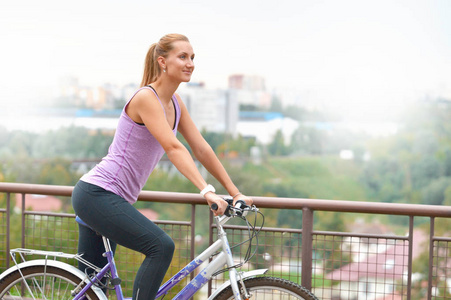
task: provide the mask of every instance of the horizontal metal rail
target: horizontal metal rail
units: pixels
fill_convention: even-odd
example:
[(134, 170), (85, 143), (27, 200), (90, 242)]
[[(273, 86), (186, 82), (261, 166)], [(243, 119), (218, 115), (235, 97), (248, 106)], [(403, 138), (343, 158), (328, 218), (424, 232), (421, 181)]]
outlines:
[[(261, 197), (253, 196), (254, 203), (259, 207), (264, 208), (271, 208), (298, 209), (307, 208), (314, 211), (347, 212), (348, 213), (363, 213), (413, 216), (424, 217), (436, 217), (451, 218), (451, 206), (445, 206), (414, 204), (385, 203), (375, 202), (331, 200), (295, 198)], [(0, 182), (0, 192), (7, 193), (34, 194), (60, 196), (71, 196), (73, 188), (72, 186), (56, 186), (35, 184), (7, 183)], [(140, 201), (163, 202), (185, 204), (206, 205), (205, 200), (199, 194), (149, 191), (142, 191), (137, 199)]]

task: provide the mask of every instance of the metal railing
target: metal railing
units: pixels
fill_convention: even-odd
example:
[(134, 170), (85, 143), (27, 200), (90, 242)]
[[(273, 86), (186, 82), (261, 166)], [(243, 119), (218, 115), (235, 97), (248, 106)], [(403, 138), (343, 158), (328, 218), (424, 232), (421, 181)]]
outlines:
[[(302, 211), (302, 216), (298, 219), (298, 228), (264, 228), (259, 236), (257, 255), (243, 268), (269, 268), (269, 274), (295, 281), (310, 289), (321, 299), (451, 299), (451, 207), (441, 206), (398, 204), (292, 198), (253, 197), (255, 204), (265, 212), (277, 213), (280, 209)], [(13, 200), (13, 195), (20, 195), (21, 207), (26, 207), (25, 195), (32, 194), (70, 197), (73, 187), (9, 183), (0, 183), (0, 246), (3, 250), (0, 257), (0, 271), (4, 271), (11, 264), (7, 254), (12, 244), (19, 247), (72, 252), (77, 252), (77, 229), (73, 214), (22, 210), (18, 211)], [(207, 211), (203, 198), (197, 194), (142, 191), (138, 201), (173, 203), (191, 206), (189, 221), (154, 221), (174, 238), (177, 249), (167, 276), (171, 276), (190, 260), (199, 249), (196, 224), (202, 220), (195, 220), (199, 211)], [(316, 230), (318, 219), (314, 214), (323, 214), (322, 220), (335, 211), (346, 217), (363, 216), (369, 220), (376, 215), (386, 215), (402, 219), (403, 226), (397, 226), (398, 232), (338, 232)], [(126, 292), (131, 290), (134, 275), (142, 259), (141, 255), (119, 246), (117, 257)], [(228, 236), (233, 243), (242, 240), (247, 228), (238, 225), (228, 226)], [(224, 278), (215, 278), (208, 287), (213, 290)], [(245, 249), (235, 249), (237, 257), (244, 255)], [(215, 233), (215, 227), (209, 226), (210, 241)]]

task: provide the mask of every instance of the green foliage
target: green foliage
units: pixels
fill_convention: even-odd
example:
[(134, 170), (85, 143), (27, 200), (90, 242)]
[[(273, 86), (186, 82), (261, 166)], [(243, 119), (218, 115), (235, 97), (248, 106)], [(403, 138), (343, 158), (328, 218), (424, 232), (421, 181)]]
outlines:
[[(275, 158), (270, 157), (263, 163), (259, 165), (248, 163), (234, 167), (226, 164), (228, 172), (241, 191), (251, 195), (258, 195), (276, 197), (355, 200), (366, 201), (366, 191), (357, 179), (360, 173), (358, 165), (351, 161), (343, 161), (336, 158), (322, 157)], [(302, 223), (301, 212), (294, 210), (282, 210), (268, 220), (274, 226), (300, 228)], [(328, 216), (326, 221), (321, 216), (316, 219), (321, 229), (342, 228), (344, 222), (338, 214)]]
[(311, 119), (311, 113), (305, 109), (298, 106), (293, 105), (289, 105), (282, 111), (285, 116), (293, 119), (296, 120), (302, 121), (303, 120), (308, 120), (310, 116)]
[(367, 187), (369, 197), (377, 201), (405, 203), (416, 203), (442, 205), (446, 200), (445, 192), (451, 185), (450, 177), (451, 173), (451, 126), (449, 120), (451, 112), (451, 106), (440, 103), (421, 103), (406, 112), (404, 127), (397, 135), (375, 141), (367, 145), (372, 157), (371, 161), (365, 163), (361, 179)]
[(61, 185), (75, 185), (81, 175), (76, 173), (72, 166), (72, 162), (69, 160), (57, 157), (52, 159), (40, 160), (35, 160), (28, 157), (22, 157), (19, 164), (13, 160), (9, 160), (4, 164), (5, 172), (5, 180), (13, 182), (18, 182), (42, 184)]
[(291, 150), (296, 154), (309, 154), (318, 155), (325, 154), (325, 143), (327, 143), (327, 133), (323, 131), (314, 128), (304, 127), (300, 126), (294, 133), (292, 137)]
[(233, 140), (232, 139), (231, 135), (212, 132), (208, 132), (204, 130), (203, 132), (202, 130), (202, 135), (212, 148), (213, 150), (217, 151), (218, 148), (227, 141)]
[(451, 206), (451, 186), (450, 186), (446, 188), (444, 192), (444, 198), (443, 205), (446, 205)]
[(277, 227), (294, 228), (302, 228), (302, 211), (300, 210), (288, 209), (283, 209), (279, 212), (277, 220)]
[(435, 157), (427, 156), (422, 156), (418, 161), (412, 162), (410, 166), (411, 172), (411, 176), (412, 184), (413, 188), (417, 188), (420, 189), (428, 185), (431, 181), (439, 178), (442, 170), (441, 170), (439, 161)]
[(318, 123), (307, 125), (302, 125), (293, 133), (290, 146), (290, 154), (299, 155), (337, 155), (342, 150), (353, 150), (357, 161), (362, 161), (365, 150), (365, 144), (369, 139), (369, 137), (362, 134), (353, 132), (349, 130), (337, 128), (332, 129), (331, 125), (319, 122)]
[(451, 147), (450, 147), (446, 145), (442, 147), (442, 148), (438, 153), (438, 158), (441, 162), (441, 163), (443, 170), (443, 175), (448, 177), (451, 176)]
[(0, 165), (0, 182), (4, 182), (5, 181), (5, 177), (2, 170), (3, 168), (1, 164)]
[[(314, 226), (316, 230), (332, 231), (337, 232), (347, 232), (345, 214), (339, 212), (335, 212), (315, 211), (315, 221)], [(349, 218), (347, 221), (349, 222)]]
[(9, 158), (26, 157), (36, 159), (53, 158), (57, 157), (61, 158), (76, 159), (97, 158), (102, 157), (106, 154), (113, 137), (111, 133), (102, 132), (101, 130), (91, 130), (81, 127), (70, 126), (47, 132), (40, 134), (18, 131), (7, 132), (4, 128), (0, 128), (0, 155), (1, 159)]
[(388, 157), (386, 158), (375, 158), (366, 164), (364, 170), (363, 179), (366, 184), (370, 192), (384, 202), (395, 202), (402, 198), (402, 189), (404, 182), (404, 173), (405, 171), (402, 165), (400, 165), (399, 161), (393, 158)]
[(267, 147), (268, 152), (270, 155), (277, 156), (284, 156), (288, 154), (289, 150), (288, 146), (285, 145), (285, 141), (282, 132), (278, 130), (275, 135), (274, 139)]
[(445, 197), (445, 193), (451, 186), (451, 177), (441, 177), (431, 181), (426, 187), (422, 189), (423, 195), (423, 199), (422, 203), (427, 204), (436, 205), (440, 205), (444, 204)]
[(280, 197), (311, 198), (322, 199), (365, 200), (365, 190), (360, 186), (360, 182), (356, 180), (358, 173), (355, 162), (349, 161), (342, 161), (337, 158), (327, 157), (302, 157), (298, 158), (270, 158), (264, 165), (272, 175), (264, 183), (264, 194), (270, 193)]
[(38, 176), (38, 183), (44, 184), (55, 185), (75, 185), (79, 178), (79, 176), (73, 172), (71, 172), (71, 162), (67, 160), (57, 158), (44, 163), (40, 169)]
[(156, 191), (179, 192), (187, 192), (185, 193), (194, 192), (192, 193), (198, 192), (197, 188), (187, 179), (179, 174), (174, 175), (170, 175), (160, 169), (156, 169), (150, 176), (144, 188), (145, 190)]

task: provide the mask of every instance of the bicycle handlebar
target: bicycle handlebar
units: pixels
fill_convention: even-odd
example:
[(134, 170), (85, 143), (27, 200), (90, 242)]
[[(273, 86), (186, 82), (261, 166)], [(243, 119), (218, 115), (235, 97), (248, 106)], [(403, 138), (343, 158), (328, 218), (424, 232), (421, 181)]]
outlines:
[[(244, 210), (250, 206), (246, 205), (245, 201), (241, 200), (236, 201), (235, 205), (233, 205), (233, 199), (231, 198), (224, 198), (224, 199), (228, 204), (227, 208), (223, 214), (229, 217), (234, 213), (239, 216), (243, 215)], [(217, 210), (218, 209), (218, 205), (214, 202), (211, 206), (212, 211), (213, 210)]]

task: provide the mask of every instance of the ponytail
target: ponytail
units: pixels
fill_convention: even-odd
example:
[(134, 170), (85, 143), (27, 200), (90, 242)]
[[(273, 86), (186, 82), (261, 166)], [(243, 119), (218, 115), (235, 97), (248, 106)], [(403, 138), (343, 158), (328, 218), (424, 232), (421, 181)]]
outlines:
[(145, 86), (155, 81), (159, 77), (160, 73), (160, 71), (157, 59), (156, 52), (157, 43), (155, 43), (150, 46), (145, 59), (145, 63), (143, 76), (141, 84), (141, 87)]

